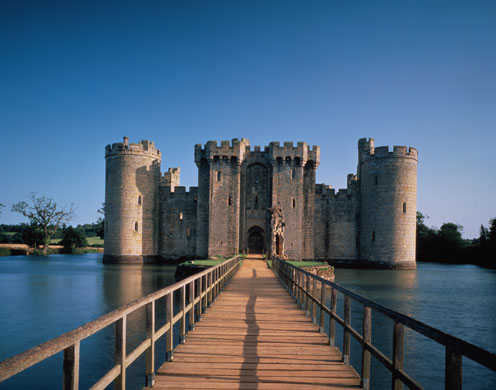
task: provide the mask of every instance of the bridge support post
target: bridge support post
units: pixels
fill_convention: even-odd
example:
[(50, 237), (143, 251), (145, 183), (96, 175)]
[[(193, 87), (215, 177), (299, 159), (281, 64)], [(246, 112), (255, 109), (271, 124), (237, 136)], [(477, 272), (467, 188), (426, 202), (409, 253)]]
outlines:
[(393, 338), (393, 363), (392, 386), (392, 390), (403, 390), (403, 384), (401, 380), (397, 378), (396, 372), (404, 368), (404, 325), (395, 321), (394, 325)]
[(126, 390), (126, 368), (125, 364), (126, 352), (126, 347), (127, 317), (125, 314), (122, 318), (116, 321), (115, 332), (115, 364), (120, 366), (120, 374), (116, 379), (114, 383), (114, 390)]
[(192, 281), (189, 285), (189, 293), (191, 308), (189, 312), (189, 325), (188, 330), (190, 331), (194, 330), (195, 316), (195, 281)]
[(186, 302), (186, 290), (185, 286), (182, 286), (180, 290), (180, 312), (181, 314), (179, 336), (179, 341), (180, 345), (185, 343), (186, 323), (185, 300)]
[(173, 359), (173, 326), (172, 322), (173, 316), (173, 291), (166, 295), (166, 321), (169, 325), (169, 328), (166, 333), (166, 361), (170, 363)]
[(63, 359), (63, 390), (77, 390), (79, 382), (79, 369), (80, 347), (80, 343), (78, 340), (75, 344), (69, 347), (64, 350)]
[(448, 347), (446, 347), (445, 377), (445, 390), (462, 390), (462, 355), (459, 353)]
[(146, 305), (146, 337), (150, 340), (151, 344), (146, 353), (146, 386), (153, 386), (155, 379), (155, 371), (154, 367), (155, 355), (155, 343), (154, 339), (155, 331), (155, 300)]
[(350, 364), (350, 333), (348, 329), (351, 323), (351, 301), (350, 297), (346, 294), (344, 304), (344, 318), (345, 326), (343, 330), (343, 360), (344, 364)]
[(370, 307), (365, 306), (363, 316), (363, 336), (362, 359), (362, 372), (361, 385), (364, 390), (368, 390), (370, 387), (370, 379), (371, 357), (370, 353), (367, 349), (367, 347), (371, 342), (372, 313)]
[(329, 340), (330, 346), (335, 346), (335, 329), (336, 323), (334, 317), (336, 315), (337, 305), (337, 292), (335, 288), (331, 287), (331, 308), (330, 306), (331, 313), (329, 323)]
[(320, 312), (320, 324), (319, 329), (320, 333), (324, 333), (325, 331), (324, 326), (325, 328), (325, 313), (324, 309), (325, 303), (325, 298), (326, 286), (327, 285), (322, 282), (321, 283), (321, 294), (320, 303), (321, 307)]
[(317, 305), (316, 301), (317, 295), (317, 282), (315, 278), (311, 278), (313, 279), (312, 288), (312, 321), (315, 325), (317, 322)]

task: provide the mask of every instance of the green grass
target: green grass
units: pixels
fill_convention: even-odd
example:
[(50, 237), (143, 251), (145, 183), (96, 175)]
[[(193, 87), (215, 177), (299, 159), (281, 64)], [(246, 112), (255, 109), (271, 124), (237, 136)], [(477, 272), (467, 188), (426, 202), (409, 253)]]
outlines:
[(214, 266), (223, 262), (225, 259), (219, 260), (221, 259), (204, 259), (200, 260), (195, 260), (187, 261), (181, 264), (189, 265), (208, 266), (206, 267)]
[(88, 245), (102, 245), (104, 244), (104, 240), (99, 237), (87, 237), (86, 239), (88, 243)]
[(309, 261), (289, 261), (289, 263), (297, 267), (306, 267), (325, 266), (329, 266), (328, 263), (323, 262)]
[[(86, 240), (89, 246), (98, 245), (102, 245), (103, 247), (104, 241), (104, 240), (99, 237), (87, 237)], [(51, 239), (50, 242), (51, 245), (57, 245), (60, 243), (61, 239)]]
[[(287, 262), (297, 267), (307, 267), (324, 266), (328, 266), (330, 267), (327, 262), (307, 261), (289, 261)], [(272, 268), (272, 261), (270, 260), (266, 260), (267, 264), (269, 268)]]

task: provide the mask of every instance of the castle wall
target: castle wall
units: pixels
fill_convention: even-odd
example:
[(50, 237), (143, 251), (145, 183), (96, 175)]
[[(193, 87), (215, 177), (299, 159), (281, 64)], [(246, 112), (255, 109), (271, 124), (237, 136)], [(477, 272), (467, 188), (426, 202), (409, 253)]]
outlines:
[(171, 190), (170, 186), (160, 186), (160, 254), (164, 259), (195, 258), (197, 253), (196, 249), (197, 241), (197, 209), (198, 189), (192, 186), (187, 193), (185, 187), (177, 186)]
[(158, 253), (158, 191), (160, 176), (160, 152), (148, 141), (142, 141), (138, 144), (129, 144), (126, 137), (123, 143), (115, 143), (106, 147), (105, 232), (104, 262), (123, 262), (138, 263), (152, 261)]
[(359, 160), (361, 207), (360, 218), (360, 256), (362, 260), (382, 264), (396, 268), (415, 268), (416, 215), (417, 150), (410, 148), (395, 146), (391, 153), (387, 147), (375, 148), (372, 140), (359, 140)]
[(333, 194), (328, 197), (328, 251), (327, 258), (331, 260), (346, 261), (354, 262), (358, 259), (359, 216), (360, 206), (356, 191), (354, 194), (352, 190), (341, 190), (335, 195)]
[[(208, 245), (209, 223), (209, 205), (210, 183), (210, 169), (208, 161), (205, 158), (199, 157), (195, 161), (198, 167), (198, 187), (197, 210), (196, 256), (199, 258), (208, 258)], [(197, 145), (196, 148), (201, 147), (201, 145)]]
[(304, 171), (303, 194), (304, 207), (303, 216), (303, 248), (302, 259), (314, 259), (315, 220), (315, 191), (316, 169), (317, 167), (315, 161), (308, 161), (305, 167)]
[(329, 219), (328, 211), (329, 207), (328, 206), (327, 192), (331, 190), (330, 187), (323, 184), (318, 184), (315, 189), (315, 201), (314, 234), (314, 259), (327, 260), (328, 258), (328, 253), (329, 249), (328, 244), (329, 226), (328, 217)]

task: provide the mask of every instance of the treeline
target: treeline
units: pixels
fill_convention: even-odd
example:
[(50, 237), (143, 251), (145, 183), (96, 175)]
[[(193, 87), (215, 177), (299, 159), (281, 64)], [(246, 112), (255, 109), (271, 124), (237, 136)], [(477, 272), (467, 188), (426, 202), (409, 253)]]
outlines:
[[(91, 224), (78, 225), (75, 227), (63, 225), (51, 236), (51, 240), (61, 240), (56, 243), (62, 246), (66, 249), (71, 249), (91, 246), (96, 247), (102, 247), (101, 244), (88, 245), (87, 238), (93, 237), (99, 237), (103, 239), (103, 221)], [(42, 230), (38, 224), (28, 224), (24, 223), (14, 225), (4, 224), (0, 224), (0, 243), (25, 244), (34, 248), (40, 248), (44, 242), (44, 235)]]
[(480, 236), (471, 240), (463, 239), (462, 236), (463, 227), (454, 223), (445, 223), (438, 229), (426, 226), (425, 221), (428, 217), (420, 212), (417, 212), (417, 260), (422, 261), (430, 261), (460, 264), (475, 264), (487, 267), (496, 268), (496, 218), (492, 218), (489, 222), (489, 228), (481, 224), (480, 232)]

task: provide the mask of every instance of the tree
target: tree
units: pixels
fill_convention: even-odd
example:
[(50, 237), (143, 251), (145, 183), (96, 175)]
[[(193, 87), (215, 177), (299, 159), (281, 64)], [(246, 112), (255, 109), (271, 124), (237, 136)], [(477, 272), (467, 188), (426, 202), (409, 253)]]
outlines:
[(1, 217), (2, 209), (3, 208), (6, 206), (2, 203), (0, 203), (0, 215)]
[(29, 202), (20, 201), (12, 206), (12, 211), (19, 213), (29, 219), (32, 226), (38, 227), (41, 229), (43, 238), (43, 254), (46, 255), (49, 247), (50, 240), (53, 235), (61, 225), (69, 222), (73, 218), (75, 211), (75, 207), (71, 204), (70, 208), (64, 207), (59, 207), (53, 199), (45, 196), (37, 197), (35, 193), (32, 193), (28, 196)]
[(104, 239), (104, 232), (105, 212), (105, 203), (102, 203), (102, 207), (96, 211), (103, 216), (101, 217), (99, 217), (97, 221), (98, 226), (99, 225), (98, 229), (96, 233), (101, 239)]
[(67, 228), (63, 230), (63, 237), (59, 244), (64, 246), (64, 252), (72, 253), (75, 248), (79, 248), (84, 247), (88, 245), (86, 239), (84, 232), (78, 229), (74, 229), (71, 225)]
[(489, 223), (488, 240), (491, 245), (496, 247), (496, 218), (491, 218), (493, 219), (490, 219)]

